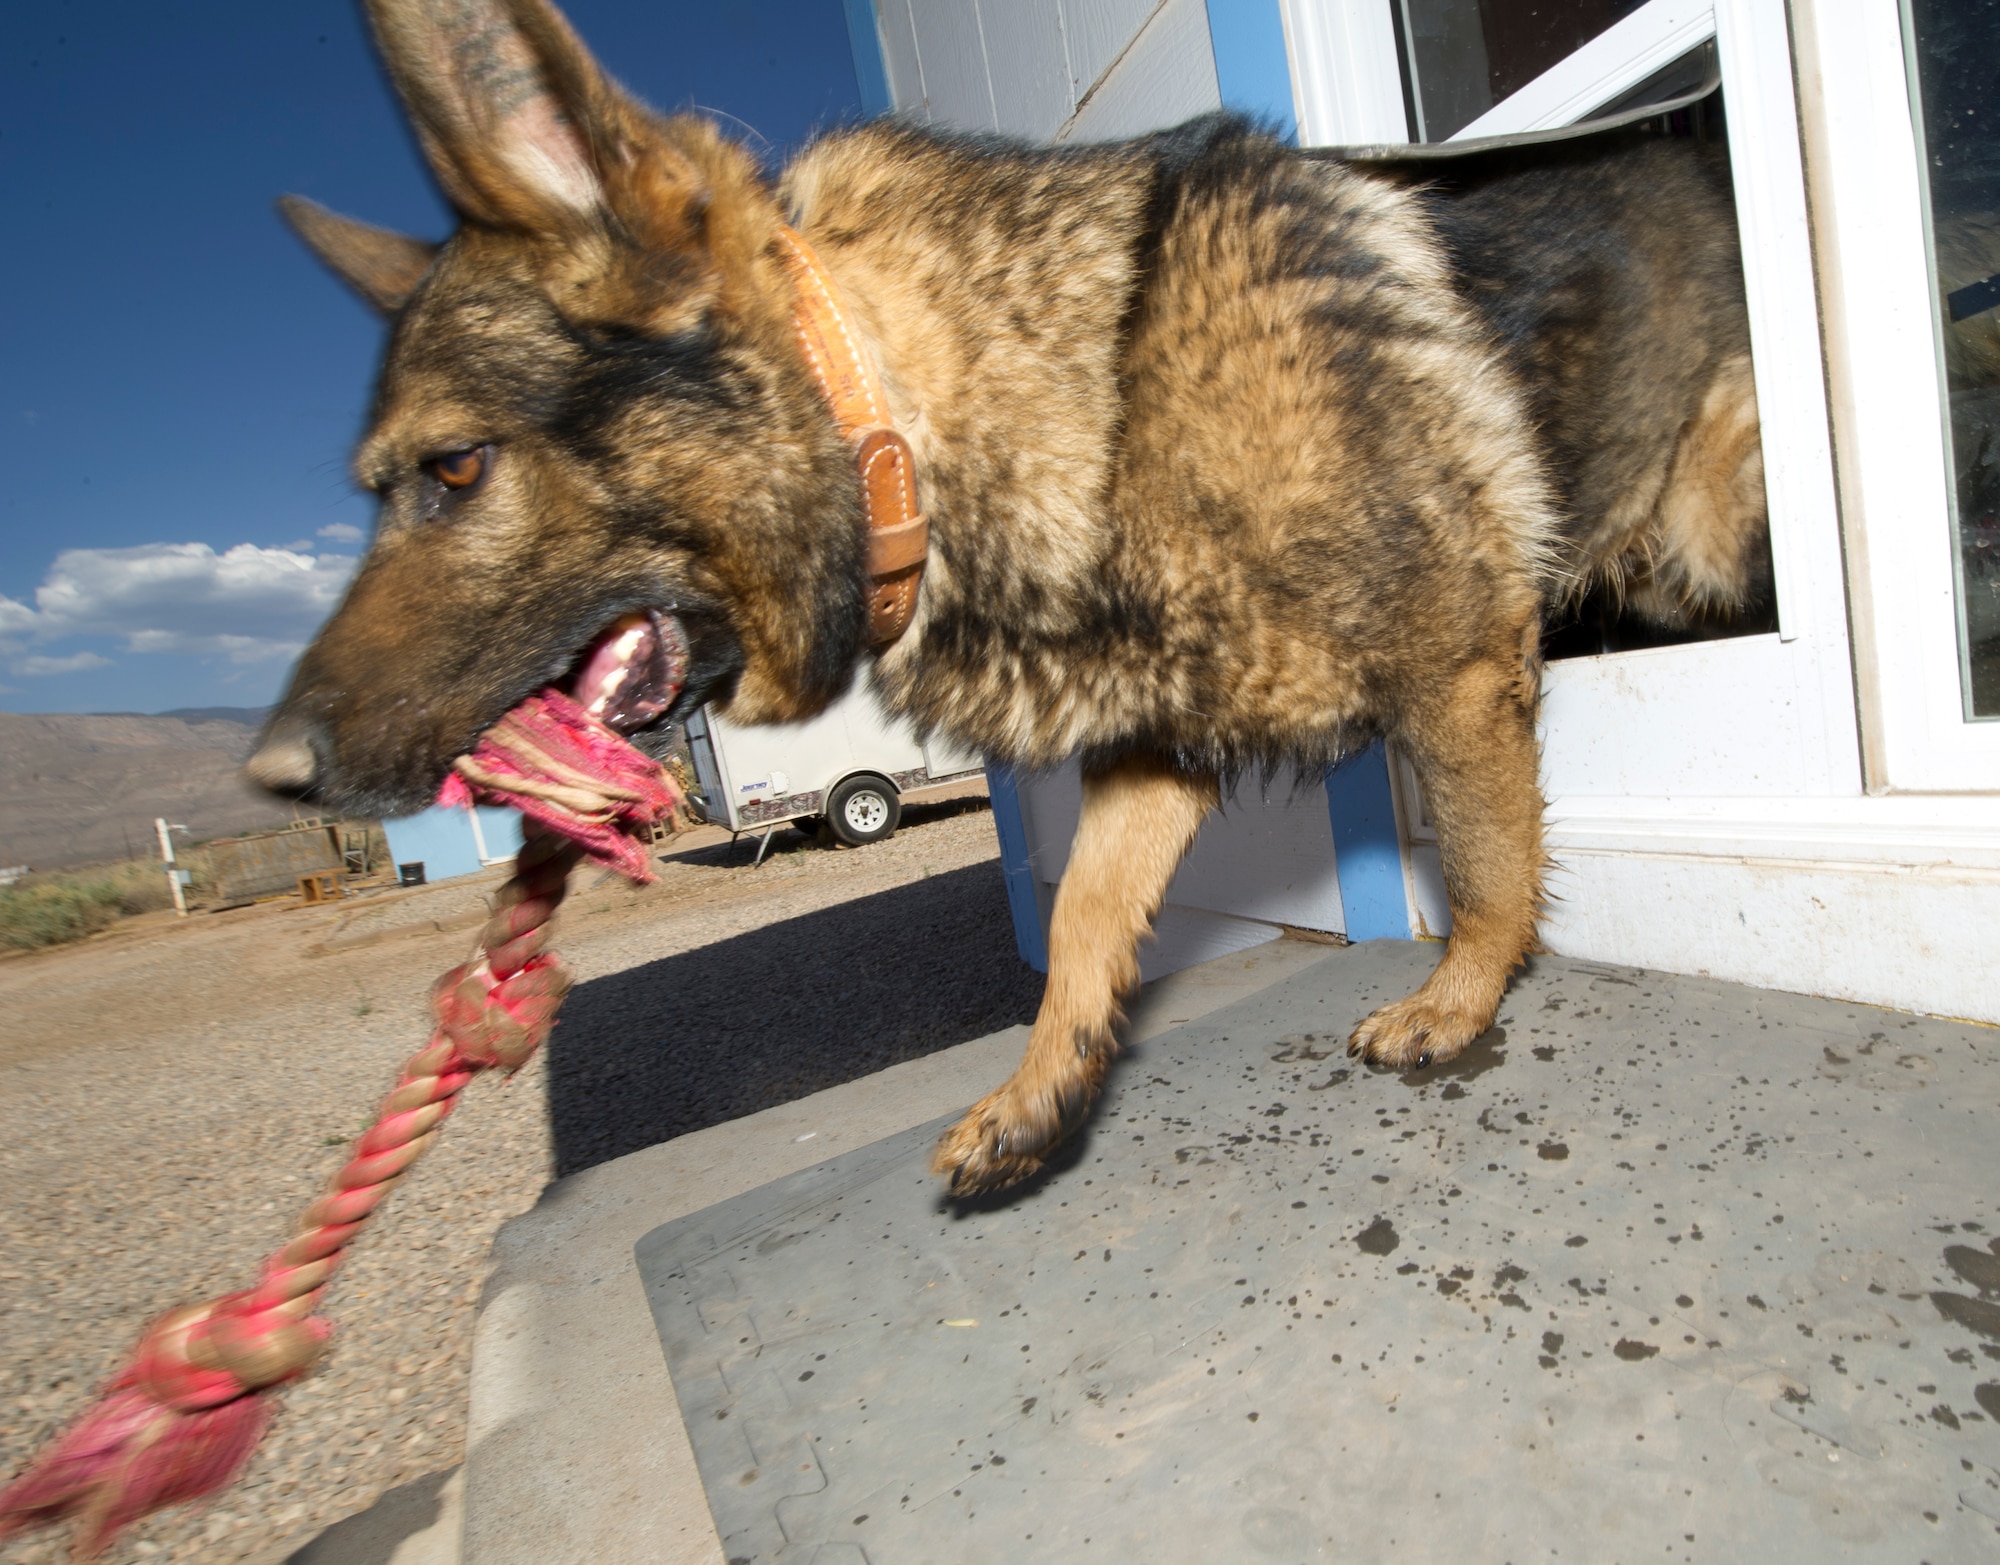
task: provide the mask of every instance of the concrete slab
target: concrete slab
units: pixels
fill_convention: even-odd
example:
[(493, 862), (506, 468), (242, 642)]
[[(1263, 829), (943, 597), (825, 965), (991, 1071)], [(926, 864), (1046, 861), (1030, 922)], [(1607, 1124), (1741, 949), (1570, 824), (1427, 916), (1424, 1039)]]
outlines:
[[(2000, 1037), (1990, 1030), (1696, 980), (1547, 958), (1515, 986), (1497, 1029), (1454, 1066), (1401, 1076), (1351, 1068), (1340, 1043), (1360, 1014), (1421, 978), (1436, 950), (1383, 942), (1343, 953), (1129, 1053), (1075, 1156), (1015, 1200), (952, 1208), (922, 1171), (934, 1125), (921, 1125), (661, 1226), (635, 1252), (729, 1561), (976, 1562), (1076, 1556), (1161, 1561), (1376, 1559), (1992, 1560), (2000, 1537)], [(635, 1538), (604, 1535), (599, 1558), (659, 1558)]]
[[(657, 1226), (967, 1105), (1006, 1077), (1020, 1055), (1026, 1029), (1016, 1028), (601, 1165), (551, 1185), (535, 1209), (502, 1229), (475, 1339), (464, 1505), (463, 1558), (471, 1565), (599, 1565), (630, 1560), (660, 1565), (721, 1565), (723, 1558), (631, 1248)], [(1133, 1005), (1130, 1035), (1143, 1041), (1339, 955), (1336, 948), (1283, 940), (1213, 961), (1149, 985)]]

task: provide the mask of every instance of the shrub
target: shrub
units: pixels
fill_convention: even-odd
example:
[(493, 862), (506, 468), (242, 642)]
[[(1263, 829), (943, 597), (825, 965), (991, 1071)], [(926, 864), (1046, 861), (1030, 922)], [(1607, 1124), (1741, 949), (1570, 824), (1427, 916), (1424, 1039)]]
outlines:
[(131, 861), (90, 870), (34, 875), (0, 890), (0, 949), (26, 950), (75, 941), (110, 926), (121, 916), (163, 908), (172, 902), (162, 865), (152, 861)]

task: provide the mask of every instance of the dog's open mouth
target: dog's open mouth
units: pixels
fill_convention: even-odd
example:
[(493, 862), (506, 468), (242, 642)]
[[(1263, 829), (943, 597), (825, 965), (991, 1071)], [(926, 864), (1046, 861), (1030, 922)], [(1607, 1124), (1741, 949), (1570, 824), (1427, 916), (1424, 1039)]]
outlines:
[(691, 649), (678, 617), (650, 610), (621, 616), (594, 641), (581, 660), (568, 694), (591, 716), (617, 732), (629, 735), (652, 724), (671, 709), (687, 680)]
[(679, 790), (656, 761), (634, 746), (628, 736), (657, 721), (671, 709), (686, 683), (691, 658), (686, 634), (676, 616), (648, 611), (621, 616), (589, 645), (566, 689), (552, 686), (519, 702), (454, 762), (437, 799), (441, 805), (461, 805), (480, 801), (513, 807), (541, 828), (568, 839), (594, 858), (639, 882), (652, 879), (644, 830), (671, 815), (680, 803)]

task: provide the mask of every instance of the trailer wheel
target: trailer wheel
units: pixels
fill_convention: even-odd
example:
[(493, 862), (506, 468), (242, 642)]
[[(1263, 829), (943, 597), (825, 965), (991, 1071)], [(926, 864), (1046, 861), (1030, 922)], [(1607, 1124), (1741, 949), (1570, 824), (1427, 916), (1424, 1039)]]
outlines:
[(834, 788), (828, 800), (826, 818), (834, 834), (844, 843), (857, 846), (884, 840), (893, 835), (900, 821), (900, 802), (895, 787), (880, 778), (865, 775), (846, 779)]

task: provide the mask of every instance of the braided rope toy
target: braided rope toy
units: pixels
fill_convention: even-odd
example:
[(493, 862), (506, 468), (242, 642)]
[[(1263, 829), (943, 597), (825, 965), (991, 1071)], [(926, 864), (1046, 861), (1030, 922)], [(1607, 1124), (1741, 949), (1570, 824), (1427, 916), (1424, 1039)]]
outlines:
[(516, 806), (526, 818), (525, 844), (480, 936), (480, 955), (440, 976), (432, 990), (435, 1029), (425, 1047), (403, 1064), (396, 1085), (323, 1194), (299, 1217), (294, 1238), (266, 1260), (256, 1287), (169, 1312), (153, 1323), (99, 1399), (0, 1493), (0, 1537), (75, 1518), (77, 1560), (93, 1559), (122, 1530), (153, 1511), (216, 1492), (241, 1472), (270, 1421), (273, 1393), (311, 1368), (331, 1339), (332, 1325), (313, 1312), (345, 1253), (403, 1175), (431, 1147), (463, 1088), (483, 1070), (518, 1071), (546, 1038), (572, 979), (547, 944), (549, 921), (564, 898), (569, 870), (586, 856), (641, 883), (653, 879), (641, 832), (682, 802), (661, 768), (558, 691), (548, 690), (516, 707), (458, 762), (439, 799), (443, 803), (495, 802)]

